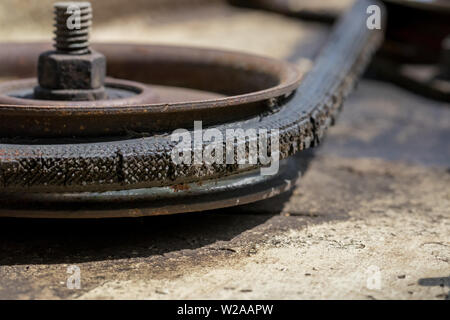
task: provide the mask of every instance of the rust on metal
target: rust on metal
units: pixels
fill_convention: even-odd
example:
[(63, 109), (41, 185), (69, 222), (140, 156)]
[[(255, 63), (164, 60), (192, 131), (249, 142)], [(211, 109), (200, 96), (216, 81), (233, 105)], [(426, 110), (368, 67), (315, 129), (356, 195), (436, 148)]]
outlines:
[(173, 185), (169, 187), (175, 191), (175, 192), (182, 191), (190, 190), (190, 186), (187, 184), (176, 184), (178, 185)]
[[(283, 61), (241, 53), (208, 49), (147, 45), (128, 45), (100, 44), (92, 46), (104, 53), (108, 61), (108, 76), (116, 78), (129, 80), (146, 84), (195, 89), (220, 94), (221, 98), (178, 102), (138, 103), (130, 101), (126, 104), (117, 105), (99, 100), (83, 103), (29, 103), (24, 105), (23, 100), (18, 107), (17, 101), (0, 91), (0, 106), (2, 113), (0, 120), (0, 137), (46, 137), (50, 138), (71, 137), (97, 137), (103, 135), (126, 135), (129, 131), (140, 132), (158, 132), (180, 128), (190, 128), (195, 120), (202, 120), (205, 125), (209, 125), (244, 119), (265, 112), (269, 109), (267, 103), (270, 99), (283, 97), (293, 92), (299, 84), (303, 75), (292, 65)], [(35, 55), (49, 44), (3, 44), (0, 53), (0, 59), (5, 62), (0, 66), (0, 74), (7, 76), (31, 77), (35, 75)], [(82, 132), (72, 129), (82, 126), (87, 129)], [(36, 119), (40, 123), (30, 123), (29, 119)]]

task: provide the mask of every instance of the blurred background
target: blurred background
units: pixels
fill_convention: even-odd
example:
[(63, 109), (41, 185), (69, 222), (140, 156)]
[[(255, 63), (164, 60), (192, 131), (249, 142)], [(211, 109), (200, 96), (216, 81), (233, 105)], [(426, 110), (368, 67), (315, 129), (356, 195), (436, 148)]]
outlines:
[[(199, 46), (209, 46), (232, 49), (263, 54), (276, 57), (287, 57), (300, 39), (307, 44), (310, 37), (320, 37), (320, 29), (326, 29), (322, 24), (301, 23), (296, 19), (288, 19), (274, 13), (233, 7), (223, 0), (96, 0), (92, 2), (94, 12), (94, 24), (91, 36), (92, 41), (116, 42), (163, 43)], [(56, 1), (48, 0), (2, 0), (0, 4), (0, 41), (50, 41), (52, 37), (53, 11), (52, 5)], [(346, 8), (353, 0), (328, 0), (322, 1), (306, 0), (290, 0), (288, 5), (297, 10), (306, 8), (312, 10), (322, 10), (338, 13)]]

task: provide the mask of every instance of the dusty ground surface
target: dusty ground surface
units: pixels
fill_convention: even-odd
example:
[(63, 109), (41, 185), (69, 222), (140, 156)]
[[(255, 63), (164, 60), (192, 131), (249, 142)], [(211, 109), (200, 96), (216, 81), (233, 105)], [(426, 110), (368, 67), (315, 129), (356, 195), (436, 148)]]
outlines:
[[(450, 106), (423, 98), (389, 85), (365, 79), (347, 102), (337, 124), (329, 130), (324, 143), (316, 150), (308, 168), (293, 192), (258, 204), (208, 212), (161, 217), (96, 221), (49, 221), (0, 219), (0, 299), (114, 299), (226, 298), (247, 299), (260, 298), (283, 299), (323, 298), (400, 299), (449, 299), (450, 282)], [(136, 22), (126, 14), (116, 21), (105, 19), (95, 34), (98, 40), (151, 41), (212, 46), (244, 50), (286, 59), (303, 64), (316, 54), (327, 32), (326, 27), (294, 20), (267, 13), (223, 8), (210, 5), (182, 21), (170, 20), (147, 24), (143, 18)], [(77, 265), (81, 271), (81, 290), (67, 289), (67, 267)], [(45, 27), (30, 34), (18, 33), (16, 39), (45, 39)]]

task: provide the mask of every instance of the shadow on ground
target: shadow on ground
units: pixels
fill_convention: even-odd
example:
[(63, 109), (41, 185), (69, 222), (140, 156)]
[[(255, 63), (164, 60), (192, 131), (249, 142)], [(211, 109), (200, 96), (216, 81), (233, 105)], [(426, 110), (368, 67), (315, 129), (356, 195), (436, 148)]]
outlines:
[[(450, 288), (450, 276), (448, 277), (424, 278), (420, 279), (419, 278), (418, 284), (422, 286), (433, 287), (438, 286), (444, 288), (446, 288), (444, 287)], [(446, 299), (446, 300), (450, 300), (450, 290), (446, 295), (442, 293), (442, 297)], [(440, 295), (439, 298), (441, 298)]]
[[(230, 241), (246, 232), (264, 224), (274, 216), (279, 216), (285, 205), (290, 199), (295, 189), (291, 190), (275, 197), (252, 204), (201, 212), (161, 216), (156, 216), (133, 218), (98, 219), (34, 219), (4, 218), (0, 219), (0, 266), (30, 264), (44, 264), (77, 263), (106, 260), (112, 260), (155, 256), (186, 249), (191, 250), (199, 249), (221, 241)], [(314, 150), (304, 151), (303, 162), (301, 172), (306, 172), (314, 156)]]
[[(171, 215), (133, 218), (97, 219), (36, 219), (2, 218), (0, 222), (0, 266), (17, 265), (39, 265), (67, 263), (76, 263), (133, 258), (143, 258), (160, 255), (187, 249), (193, 251), (221, 241), (229, 241), (240, 236), (246, 232), (264, 224), (270, 219), (280, 214), (294, 192), (294, 188), (289, 191), (275, 197), (252, 204), (201, 212)], [(308, 150), (303, 152), (301, 172), (305, 173), (314, 158), (315, 150)], [(291, 225), (292, 221), (278, 221), (276, 225)]]
[(219, 241), (228, 241), (246, 231), (264, 223), (277, 213), (267, 214), (234, 214), (230, 210), (226, 213), (215, 211), (210, 212), (138, 218), (98, 220), (51, 220), (21, 219), (2, 219), (0, 226), (0, 246), (2, 254), (0, 258), (0, 265), (36, 264), (74, 263), (103, 260), (112, 260), (133, 257), (146, 257), (186, 249), (197, 249)]

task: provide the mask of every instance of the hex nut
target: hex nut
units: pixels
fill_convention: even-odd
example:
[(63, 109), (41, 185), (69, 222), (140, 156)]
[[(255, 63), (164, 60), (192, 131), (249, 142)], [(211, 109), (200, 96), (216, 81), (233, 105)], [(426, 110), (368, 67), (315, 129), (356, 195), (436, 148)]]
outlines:
[(56, 51), (51, 51), (45, 52), (39, 56), (38, 67), (38, 80), (41, 87), (48, 89), (54, 89), (58, 90), (65, 89), (76, 89), (80, 90), (87, 89), (96, 89), (101, 88), (104, 84), (106, 73), (106, 59), (104, 55), (91, 49), (90, 53), (82, 55), (74, 55), (63, 53)]

